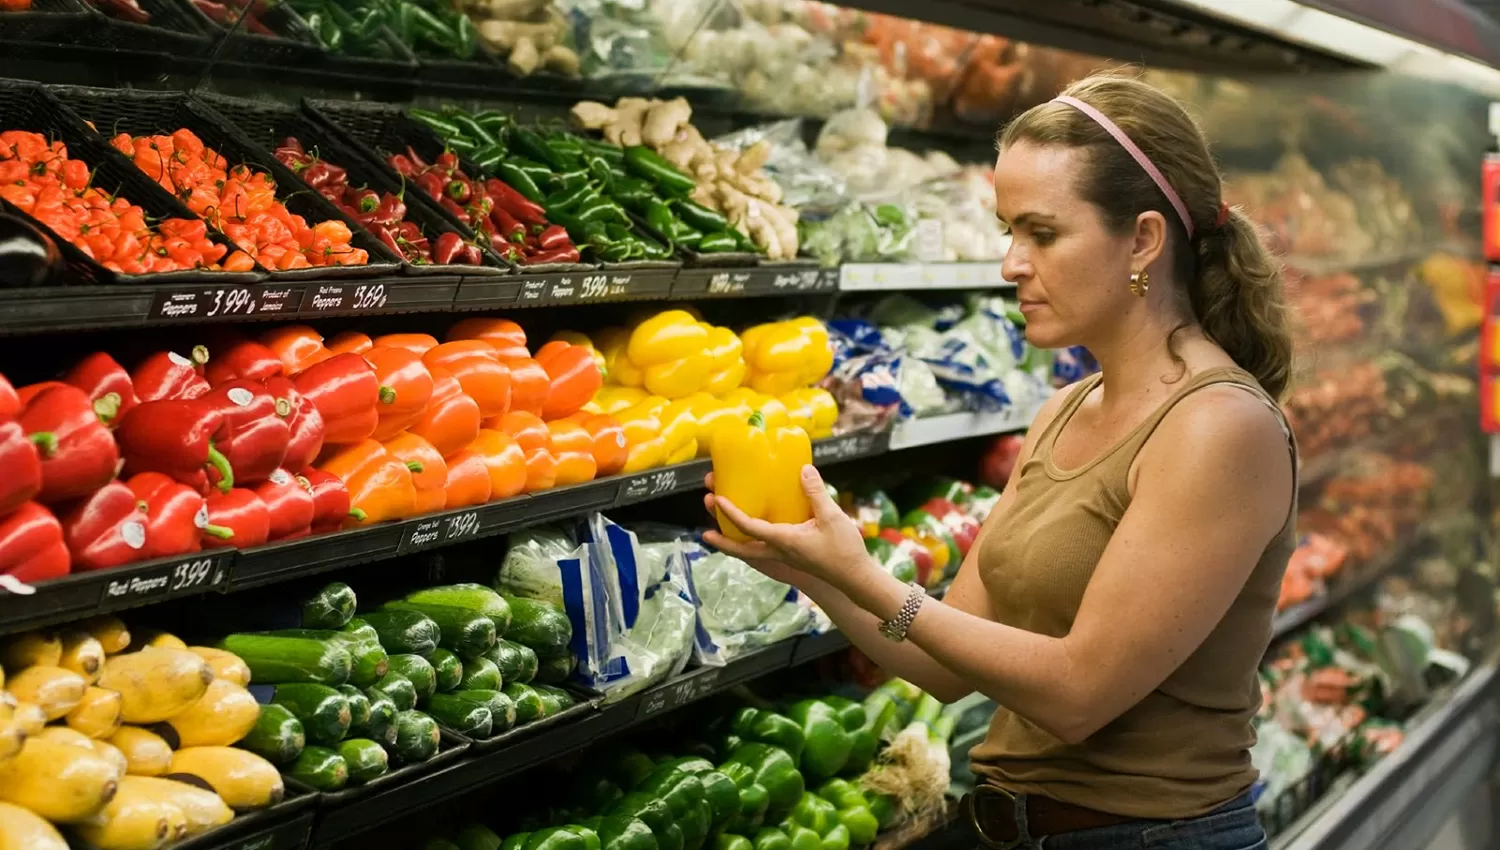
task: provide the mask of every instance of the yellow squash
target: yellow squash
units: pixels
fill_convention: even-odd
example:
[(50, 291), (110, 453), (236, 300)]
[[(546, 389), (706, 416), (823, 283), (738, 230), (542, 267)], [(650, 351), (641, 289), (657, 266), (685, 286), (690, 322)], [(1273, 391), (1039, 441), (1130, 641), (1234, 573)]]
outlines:
[(115, 766), (89, 749), (41, 736), (28, 739), (17, 756), (0, 766), (0, 800), (25, 807), (55, 823), (77, 823), (95, 814), (115, 794), (118, 778)]
[(89, 686), (83, 677), (66, 669), (54, 666), (33, 666), (16, 673), (9, 682), (9, 690), (18, 700), (32, 703), (40, 707), (49, 721), (61, 718), (78, 706)]
[(69, 850), (67, 843), (52, 824), (28, 809), (8, 803), (0, 803), (0, 850)]
[(132, 638), (124, 622), (117, 617), (110, 615), (98, 615), (77, 624), (77, 627), (85, 631), (98, 640), (106, 654), (115, 654), (125, 651), (131, 643)]
[(243, 687), (249, 685), (251, 680), (251, 672), (247, 664), (238, 656), (227, 651), (211, 647), (191, 646), (188, 650), (204, 659), (208, 664), (216, 679), (224, 679)]
[(172, 634), (164, 631), (152, 629), (146, 629), (133, 632), (130, 648), (131, 652), (147, 648), (160, 648), (184, 650), (188, 648), (186, 642)]
[(122, 782), (120, 790), (99, 815), (76, 827), (79, 837), (100, 850), (157, 850), (188, 836), (188, 820), (182, 809), (147, 788)]
[(169, 779), (149, 777), (126, 777), (121, 783), (120, 794), (139, 794), (146, 797), (152, 797), (179, 808), (186, 817), (186, 837), (192, 837), (229, 822), (235, 814), (216, 793), (194, 785)]
[(227, 746), (235, 743), (249, 733), (259, 718), (260, 706), (254, 697), (243, 687), (225, 679), (216, 679), (210, 685), (202, 697), (186, 710), (170, 718), (167, 722), (177, 734), (179, 747), (214, 746)]
[(129, 772), (129, 764), (123, 753), (115, 746), (104, 740), (92, 739), (91, 744), (96, 753), (114, 766), (118, 774), (122, 776)]
[(118, 692), (100, 687), (89, 687), (76, 707), (65, 716), (65, 721), (69, 727), (91, 738), (98, 739), (105, 739), (113, 736), (121, 724), (122, 697)]
[(164, 739), (150, 731), (138, 727), (125, 725), (121, 727), (109, 740), (110, 744), (118, 749), (124, 756), (127, 762), (127, 772), (132, 775), (157, 776), (166, 773), (170, 766), (172, 758), (172, 749)]
[(184, 774), (201, 778), (233, 809), (241, 811), (265, 808), (281, 801), (285, 792), (281, 775), (271, 763), (258, 755), (237, 748), (220, 746), (201, 746), (182, 749), (173, 754), (170, 769), (171, 774)]
[(105, 659), (105, 652), (101, 643), (86, 631), (72, 630), (61, 634), (62, 655), (58, 666), (80, 675), (90, 686), (96, 682)]
[(47, 726), (34, 739), (47, 740), (80, 748), (91, 753), (95, 752), (90, 737), (65, 726)]
[(0, 663), (11, 676), (26, 668), (33, 666), (58, 666), (62, 656), (62, 643), (56, 636), (40, 632), (28, 632), (0, 639)]
[(128, 723), (150, 723), (164, 721), (189, 707), (201, 697), (215, 676), (204, 658), (184, 649), (159, 648), (149, 647), (139, 651), (110, 657), (106, 662), (98, 684), (102, 687), (117, 691), (123, 696), (121, 718)]

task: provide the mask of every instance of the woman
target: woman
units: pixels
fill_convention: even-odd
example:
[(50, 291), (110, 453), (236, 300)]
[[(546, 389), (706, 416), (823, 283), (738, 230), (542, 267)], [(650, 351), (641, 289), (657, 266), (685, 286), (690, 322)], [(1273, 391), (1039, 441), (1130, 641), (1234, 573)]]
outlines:
[(1007, 488), (941, 603), (879, 570), (866, 555), (859, 531), (827, 496), (812, 466), (802, 472), (815, 517), (801, 525), (773, 525), (749, 518), (726, 499), (705, 498), (753, 539), (742, 543), (711, 532), (708, 542), (809, 593), (859, 648), (893, 673), (948, 702), (977, 690), (999, 703), (986, 740), (970, 754), (984, 782), (965, 805), (986, 846), (1009, 848), (1177, 848), (1247, 850), (1266, 846), (1247, 792), (1257, 777), (1248, 754), (1260, 695), (1256, 669), (1269, 641), (1280, 580), (1294, 543), (1296, 449), (1275, 400), (1287, 387), (1291, 347), (1279, 274), (1246, 216), (1223, 205), (1221, 180), (1201, 131), (1174, 100), (1136, 79), (1099, 75), (1073, 84), (1062, 97), (1021, 114), (1003, 133), (994, 174), (998, 214), (1014, 235), (1002, 271), (1016, 285), (1030, 343), (1043, 347), (1082, 345), (1097, 357), (1103, 372), (1059, 392), (1038, 412)]

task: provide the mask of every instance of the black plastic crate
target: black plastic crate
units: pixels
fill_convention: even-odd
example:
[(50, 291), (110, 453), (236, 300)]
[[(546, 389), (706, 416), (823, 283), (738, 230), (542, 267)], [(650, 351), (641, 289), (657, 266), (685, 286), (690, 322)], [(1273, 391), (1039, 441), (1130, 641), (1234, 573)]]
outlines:
[(138, 23), (115, 17), (86, 0), (75, 0), (92, 20), (62, 35), (60, 40), (69, 43), (132, 51), (148, 50), (180, 56), (196, 57), (206, 55), (213, 42), (188, 9), (177, 0), (138, 0), (138, 5), (152, 17), (148, 23)]
[[(445, 143), (426, 127), (409, 117), (403, 108), (395, 104), (325, 100), (304, 100), (304, 107), (317, 119), (340, 134), (371, 162), (384, 163), (389, 155), (406, 152), (408, 146), (425, 161), (431, 161), (446, 150)], [(597, 267), (597, 262), (575, 264), (522, 265), (517, 268), (523, 273), (583, 270)], [(481, 179), (489, 176), (470, 161), (461, 158), (459, 167), (468, 177)]]
[[(285, 795), (282, 801), (263, 809), (237, 814), (230, 822), (171, 844), (174, 850), (221, 850), (225, 848), (279, 848), (304, 846), (312, 825), (319, 793), (295, 780), (284, 778)], [(96, 850), (93, 846), (75, 836), (69, 845), (72, 850)]]
[(1315, 807), (1338, 777), (1350, 766), (1348, 755), (1353, 736), (1347, 735), (1335, 744), (1317, 755), (1310, 770), (1300, 778), (1278, 794), (1267, 804), (1257, 804), (1257, 810), (1263, 827), (1268, 837), (1273, 839), (1288, 830), (1301, 818)]
[(31, 9), (24, 11), (0, 12), (0, 41), (55, 43), (63, 40), (67, 33), (79, 29), (92, 23), (90, 13), (80, 4), (80, 0), (32, 0)]
[[(380, 193), (404, 194), (407, 211), (406, 219), (417, 225), (431, 241), (443, 232), (456, 232), (467, 241), (475, 242), (474, 233), (414, 187), (404, 185), (399, 176), (384, 165), (373, 163), (300, 109), (282, 104), (201, 94), (195, 95), (232, 130), (244, 134), (246, 143), (271, 152), (288, 136), (296, 137), (310, 153), (315, 152), (331, 164), (346, 169), (351, 185), (362, 185)], [(407, 264), (402, 270), (415, 275), (441, 274), (474, 276), (511, 274), (512, 268), (481, 243), (484, 266), (465, 265)]]
[[(81, 159), (94, 169), (93, 183), (103, 190), (117, 193), (143, 209), (148, 216), (159, 219), (171, 218), (198, 219), (192, 212), (128, 162), (120, 162), (109, 148), (45, 94), (42, 87), (28, 83), (6, 82), (0, 85), (0, 130), (18, 130), (38, 133), (67, 145), (70, 157)], [(238, 284), (252, 283), (264, 279), (266, 273), (258, 267), (250, 272), (218, 272), (199, 269), (136, 275), (120, 273), (106, 268), (72, 243), (52, 233), (47, 227), (13, 206), (0, 200), (7, 211), (33, 222), (56, 242), (71, 274), (69, 282), (88, 285), (161, 283), (199, 281)], [(210, 238), (232, 252), (236, 247), (221, 234), (209, 227)]]
[[(214, 113), (184, 93), (74, 87), (52, 87), (48, 92), (69, 110), (92, 122), (100, 135), (106, 139), (122, 132), (133, 135), (169, 133), (183, 127), (198, 135), (202, 142), (234, 164), (242, 163), (267, 173), (276, 182), (278, 198), (289, 210), (313, 224), (328, 220), (341, 221), (352, 231), (351, 245), (367, 251), (369, 262), (362, 266), (315, 266), (311, 268), (268, 272), (274, 280), (356, 278), (398, 273), (403, 261), (326, 199), (310, 191), (298, 191), (301, 182), (273, 156), (247, 143), (239, 133), (224, 128)], [(123, 153), (113, 152), (124, 161)]]
[[(322, 64), (324, 52), (310, 34), (305, 23), (289, 7), (282, 5), (269, 5), (259, 18), (276, 35), (251, 32), (246, 21), (231, 33), (231, 29), (211, 18), (189, 0), (177, 0), (200, 29), (212, 39), (221, 61), (253, 63), (283, 68), (303, 68), (316, 67)], [(229, 5), (231, 14), (239, 11)], [(218, 43), (227, 39), (220, 50)]]

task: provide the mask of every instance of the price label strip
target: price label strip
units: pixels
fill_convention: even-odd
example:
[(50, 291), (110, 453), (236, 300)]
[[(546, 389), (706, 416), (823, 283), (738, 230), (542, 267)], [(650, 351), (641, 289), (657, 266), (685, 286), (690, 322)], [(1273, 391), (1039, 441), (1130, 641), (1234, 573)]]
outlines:
[(641, 473), (621, 483), (614, 503), (618, 506), (659, 497), (684, 489), (699, 486), (709, 467), (706, 462), (702, 464), (687, 464)]
[(666, 684), (646, 694), (642, 700), (636, 719), (643, 719), (707, 697), (718, 689), (723, 668), (705, 668), (681, 680)]
[(402, 554), (454, 542), (478, 535), (482, 526), (480, 511), (476, 509), (445, 516), (430, 518), (418, 521), (409, 521), (404, 529), (397, 551)]
[(239, 316), (269, 316), (297, 313), (304, 298), (303, 286), (256, 286), (202, 287), (158, 290), (153, 299), (148, 319), (185, 321), (199, 319), (214, 319)]
[(387, 284), (373, 283), (362, 284), (346, 283), (337, 284), (315, 283), (308, 286), (299, 310), (303, 313), (339, 313), (376, 311), (386, 307), (389, 297)]
[(106, 611), (177, 597), (226, 590), (228, 583), (230, 550), (217, 552), (205, 552), (175, 561), (130, 571), (128, 575), (106, 575), (102, 583), (98, 606), (99, 610)]
[(890, 437), (884, 432), (849, 434), (816, 442), (813, 446), (814, 463), (826, 463), (843, 461), (881, 453), (884, 449), (883, 442)]

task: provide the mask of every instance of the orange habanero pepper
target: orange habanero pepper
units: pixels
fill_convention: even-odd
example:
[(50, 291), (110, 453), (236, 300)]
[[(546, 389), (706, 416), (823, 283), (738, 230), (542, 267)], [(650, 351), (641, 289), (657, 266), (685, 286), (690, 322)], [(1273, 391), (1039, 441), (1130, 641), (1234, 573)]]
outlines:
[(464, 392), (458, 380), (444, 368), (431, 368), (430, 373), (433, 379), (433, 391), (426, 410), (422, 416), (407, 429), (431, 443), (443, 457), (449, 458), (461, 451), (473, 441), (481, 427), (481, 415), (477, 403)]
[(452, 373), (467, 394), (477, 403), (483, 418), (501, 416), (509, 409), (511, 390), (509, 369), (500, 360), (489, 344), (478, 340), (463, 340), (441, 344), (422, 355), (429, 368), (443, 368)]
[(349, 492), (351, 508), (365, 513), (359, 520), (351, 516), (345, 523), (346, 528), (412, 516), (416, 497), (412, 474), (407, 465), (393, 456), (378, 442), (367, 439), (359, 442), (337, 447), (317, 468), (343, 480)]
[(556, 486), (566, 486), (590, 481), (596, 476), (597, 463), (593, 453), (594, 438), (581, 423), (571, 419), (563, 419), (546, 423), (551, 435), (552, 452), (556, 460)]
[(383, 442), (421, 419), (428, 407), (434, 391), (434, 382), (426, 365), (418, 354), (405, 349), (377, 345), (362, 355), (374, 370), (379, 383), (378, 423), (373, 438)]
[(290, 325), (269, 330), (261, 336), (260, 342), (272, 351), (283, 363), (286, 375), (293, 376), (313, 365), (334, 355), (325, 347), (323, 337), (307, 325)]
[(491, 429), (482, 429), (467, 450), (476, 453), (483, 460), (491, 485), (490, 500), (498, 500), (517, 495), (525, 489), (527, 482), (527, 467), (525, 454), (518, 443), (510, 435)]
[(447, 464), (430, 442), (409, 432), (402, 431), (390, 438), (381, 441), (387, 452), (405, 464), (411, 472), (415, 492), (413, 509), (415, 514), (423, 514), (443, 509), (447, 505), (445, 488), (448, 476)]

